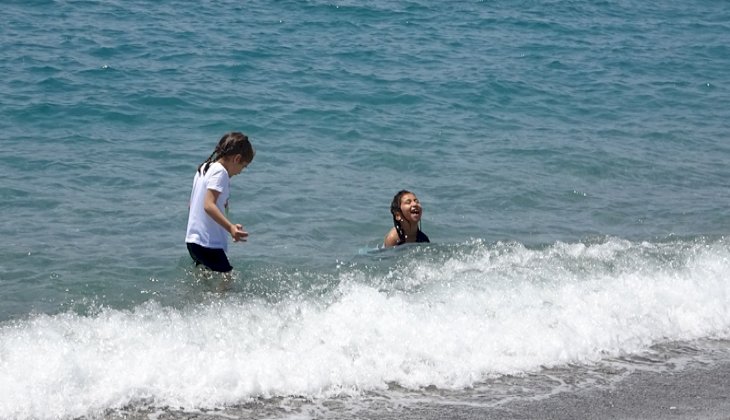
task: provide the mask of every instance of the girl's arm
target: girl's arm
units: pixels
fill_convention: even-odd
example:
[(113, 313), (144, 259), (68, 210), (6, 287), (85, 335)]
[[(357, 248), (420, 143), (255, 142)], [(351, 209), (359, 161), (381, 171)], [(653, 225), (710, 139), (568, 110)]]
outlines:
[(239, 224), (234, 224), (230, 222), (216, 205), (217, 200), (221, 192), (207, 188), (204, 200), (204, 210), (210, 217), (230, 233), (234, 241), (245, 241), (248, 236), (247, 232), (243, 230), (243, 226)]

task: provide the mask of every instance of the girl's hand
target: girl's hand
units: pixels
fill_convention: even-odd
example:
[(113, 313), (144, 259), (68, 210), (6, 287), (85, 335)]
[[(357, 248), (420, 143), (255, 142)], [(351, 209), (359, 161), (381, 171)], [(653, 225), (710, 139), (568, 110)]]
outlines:
[(234, 242), (242, 241), (246, 241), (248, 236), (249, 236), (248, 232), (245, 231), (242, 225), (238, 224), (233, 224), (235, 225), (231, 225), (230, 232)]

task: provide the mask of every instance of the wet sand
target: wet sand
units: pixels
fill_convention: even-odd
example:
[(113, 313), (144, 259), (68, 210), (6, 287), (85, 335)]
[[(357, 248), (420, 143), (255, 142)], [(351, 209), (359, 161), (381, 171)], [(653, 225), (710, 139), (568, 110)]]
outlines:
[[(656, 370), (637, 369), (616, 380), (602, 381), (596, 385), (582, 385), (554, 393), (535, 397), (519, 397), (521, 389), (533, 394), (535, 387), (519, 378), (505, 381), (508, 385), (499, 390), (496, 383), (487, 386), (488, 391), (480, 397), (463, 398), (463, 394), (443, 395), (436, 402), (426, 397), (420, 404), (394, 405), (385, 400), (372, 400), (359, 409), (348, 408), (348, 399), (330, 400), (316, 408), (305, 401), (287, 404), (290, 409), (283, 409), (279, 403), (259, 402), (218, 410), (131, 409), (120, 412), (107, 412), (104, 419), (147, 420), (153, 418), (158, 420), (285, 419), (291, 420), (314, 419), (433, 420), (492, 420), (543, 419), (547, 420), (598, 419), (723, 419), (730, 420), (730, 358), (726, 357), (729, 349), (727, 341), (715, 341), (714, 349), (681, 366), (669, 363), (673, 368)], [(509, 389), (514, 399), (506, 399), (505, 389)], [(577, 377), (574, 368), (567, 376)]]
[(636, 371), (610, 388), (588, 388), (570, 392), (559, 393), (539, 400), (508, 402), (493, 408), (477, 407), (442, 407), (438, 409), (423, 407), (413, 410), (403, 416), (392, 418), (433, 419), (639, 419), (730, 419), (730, 361), (707, 366), (695, 365), (676, 372), (661, 372)]

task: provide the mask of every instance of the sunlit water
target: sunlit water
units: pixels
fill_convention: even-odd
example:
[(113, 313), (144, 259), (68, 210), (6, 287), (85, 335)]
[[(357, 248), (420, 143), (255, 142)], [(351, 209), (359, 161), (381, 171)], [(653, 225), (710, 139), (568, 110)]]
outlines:
[[(244, 417), (371, 417), (412, 405), (500, 404), (513, 398), (535, 398), (579, 386), (608, 383), (637, 368), (671, 369), (678, 364), (728, 359), (722, 349), (730, 331), (729, 158), (730, 14), (717, 2), (519, 3), (402, 1), (350, 2), (139, 2), (36, 1), (7, 3), (3, 10), (0, 98), (0, 210), (0, 418), (71, 418), (81, 416), (183, 416), (207, 412)], [(189, 194), (195, 167), (210, 154), (219, 136), (232, 129), (248, 133), (258, 153), (252, 165), (232, 180), (231, 217), (250, 231), (250, 242), (229, 247), (237, 279), (229, 285), (194, 269), (183, 244)], [(415, 192), (425, 207), (422, 228), (434, 243), (391, 250), (377, 249), (391, 224), (388, 208), (393, 194), (404, 187)]]

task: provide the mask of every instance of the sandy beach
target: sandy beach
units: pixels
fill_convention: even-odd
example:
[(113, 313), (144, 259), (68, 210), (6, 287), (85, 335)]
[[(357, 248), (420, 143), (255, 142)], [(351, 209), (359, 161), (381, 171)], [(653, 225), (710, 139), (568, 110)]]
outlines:
[(638, 370), (608, 389), (587, 388), (572, 392), (559, 393), (540, 400), (508, 402), (495, 408), (462, 407), (436, 410), (424, 407), (410, 412), (404, 417), (416, 419), (611, 419), (730, 419), (730, 361), (705, 366), (694, 364), (680, 371), (656, 373)]
[(224, 419), (312, 419), (321, 418), (391, 420), (519, 420), (543, 419), (547, 420), (586, 419), (730, 419), (730, 361), (716, 359), (708, 363), (695, 360), (678, 369), (661, 371), (637, 370), (610, 384), (584, 386), (542, 397), (530, 398), (516, 398), (502, 403), (490, 404), (485, 401), (446, 397), (437, 402), (397, 407), (386, 404), (378, 408), (372, 405), (362, 410), (338, 410), (336, 401), (324, 405), (330, 408), (319, 412), (306, 404), (301, 409), (285, 410), (275, 405), (257, 403), (220, 410), (148, 410), (107, 413), (105, 419), (187, 419), (205, 420)]

